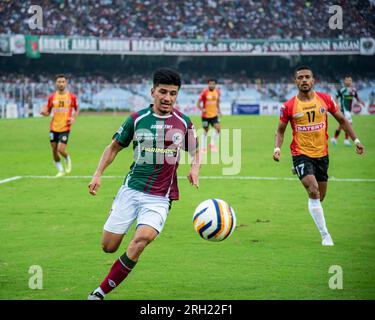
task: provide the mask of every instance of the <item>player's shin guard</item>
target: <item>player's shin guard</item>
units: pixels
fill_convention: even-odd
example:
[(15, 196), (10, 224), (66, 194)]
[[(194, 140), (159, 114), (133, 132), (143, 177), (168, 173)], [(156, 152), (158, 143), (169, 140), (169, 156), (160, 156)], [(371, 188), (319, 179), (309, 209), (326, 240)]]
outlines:
[(328, 232), (324, 216), (323, 208), (319, 199), (313, 199), (309, 198), (308, 203), (308, 208), (311, 215), (318, 229), (322, 236), (323, 237), (328, 234)]
[(101, 284), (100, 289), (106, 294), (113, 290), (116, 287), (124, 280), (134, 267), (136, 263), (136, 262), (129, 259), (125, 252), (125, 254), (115, 261), (107, 276)]

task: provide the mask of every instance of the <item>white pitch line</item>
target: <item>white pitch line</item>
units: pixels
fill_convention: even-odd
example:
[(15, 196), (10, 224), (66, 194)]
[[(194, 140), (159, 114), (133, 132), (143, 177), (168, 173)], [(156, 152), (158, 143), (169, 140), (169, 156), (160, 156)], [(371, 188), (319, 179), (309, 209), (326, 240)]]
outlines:
[(17, 180), (22, 178), (22, 176), (13, 176), (15, 177), (11, 177), (3, 180), (0, 180), (0, 184), (6, 183), (12, 181)]
[[(246, 180), (265, 181), (269, 180), (270, 181), (296, 181), (299, 179), (295, 177), (270, 177), (248, 176), (200, 176), (199, 179), (204, 180)], [(82, 176), (70, 176), (68, 175), (61, 178), (56, 178), (55, 176), (41, 175), (42, 176), (34, 175), (25, 175), (27, 176), (22, 176), (5, 179), (8, 180), (10, 179), (15, 180), (20, 178), (41, 179), (91, 179), (93, 176), (80, 175)], [(369, 179), (351, 178), (339, 178), (331, 177), (328, 181), (337, 182), (375, 182), (375, 177), (374, 179), (368, 178)], [(123, 176), (105, 176), (105, 175), (101, 177), (104, 179), (124, 179), (125, 175)], [(178, 176), (178, 179), (186, 179), (186, 176)], [(3, 180), (1, 181), (8, 182)]]

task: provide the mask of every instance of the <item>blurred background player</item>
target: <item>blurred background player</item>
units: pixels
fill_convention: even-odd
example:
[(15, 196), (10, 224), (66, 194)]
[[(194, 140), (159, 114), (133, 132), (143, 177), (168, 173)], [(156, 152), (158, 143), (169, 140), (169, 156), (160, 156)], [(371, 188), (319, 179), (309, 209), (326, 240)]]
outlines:
[(209, 146), (213, 152), (217, 152), (216, 142), (218, 137), (220, 133), (221, 128), (218, 115), (221, 115), (220, 106), (220, 91), (216, 87), (217, 83), (215, 79), (208, 79), (208, 87), (203, 90), (200, 95), (197, 104), (197, 106), (202, 112), (201, 116), (203, 129), (204, 129), (202, 137), (202, 144), (201, 149), (202, 153), (207, 153), (207, 134), (209, 130), (210, 125), (214, 127), (214, 131), (211, 138), (211, 142)]
[[(344, 79), (344, 86), (337, 91), (335, 98), (336, 103), (338, 103), (342, 112), (347, 120), (352, 126), (352, 114), (351, 116), (353, 101), (354, 103), (354, 98), (365, 108), (365, 104), (359, 97), (357, 91), (352, 85), (352, 77), (348, 74)], [(331, 140), (332, 144), (335, 145), (337, 144), (337, 139), (342, 129), (340, 125), (336, 130), (334, 136)], [(345, 133), (344, 145), (349, 146), (351, 145), (348, 133)]]
[(327, 188), (329, 159), (327, 141), (328, 137), (327, 132), (327, 112), (330, 112), (338, 122), (343, 130), (347, 133), (354, 142), (356, 146), (356, 151), (359, 155), (364, 153), (364, 148), (349, 123), (330, 96), (321, 92), (316, 92), (313, 90), (314, 82), (313, 71), (308, 67), (304, 66), (298, 68), (295, 72), (295, 83), (299, 90), (298, 94), (283, 104), (280, 110), (280, 121), (276, 133), (273, 157), (274, 161), (279, 161), (281, 152), (280, 149), (282, 145), (286, 128), (289, 120), (291, 123), (293, 138), (290, 147), (292, 155), (294, 168), (300, 180), (308, 193), (308, 209), (321, 235), (323, 246), (333, 246), (334, 244), (330, 234), (327, 229), (322, 205), (321, 204), (326, 194)]
[(153, 104), (137, 112), (133, 112), (114, 135), (112, 143), (105, 149), (89, 187), (89, 193), (95, 196), (100, 185), (101, 176), (106, 168), (110, 165), (120, 151), (133, 141), (133, 150), (136, 157), (114, 201), (108, 218), (104, 226), (102, 242), (102, 247), (105, 252), (111, 253), (116, 251), (120, 245), (123, 238), (133, 224), (137, 220), (136, 231), (124, 254), (116, 260), (108, 274), (98, 288), (89, 295), (88, 300), (100, 300), (121, 283), (135, 266), (142, 252), (162, 231), (170, 209), (171, 201), (178, 200), (179, 196), (177, 181), (177, 171), (181, 149), (188, 151), (193, 158), (192, 164), (188, 177), (191, 184), (198, 187), (199, 164), (199, 156), (198, 143), (194, 126), (188, 117), (173, 108), (181, 85), (180, 75), (172, 69), (162, 68), (155, 71), (153, 78), (153, 85), (151, 92), (153, 99)]
[[(79, 113), (77, 100), (76, 96), (67, 90), (67, 76), (60, 74), (55, 77), (56, 91), (49, 96), (47, 105), (42, 108), (41, 113), (44, 116), (49, 116), (52, 111), (53, 116), (50, 125), (50, 144), (52, 149), (53, 157), (56, 166), (58, 170), (56, 177), (60, 177), (71, 172), (72, 168), (71, 159), (66, 149), (72, 124), (75, 122)], [(61, 155), (65, 160), (65, 171), (60, 159)]]

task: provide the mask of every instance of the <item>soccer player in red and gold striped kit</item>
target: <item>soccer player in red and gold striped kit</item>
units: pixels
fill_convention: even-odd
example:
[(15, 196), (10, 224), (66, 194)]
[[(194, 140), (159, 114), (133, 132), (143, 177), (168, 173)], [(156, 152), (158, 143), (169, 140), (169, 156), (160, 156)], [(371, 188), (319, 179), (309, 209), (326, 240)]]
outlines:
[(327, 116), (327, 112), (330, 112), (340, 125), (343, 130), (347, 133), (354, 142), (356, 146), (356, 152), (360, 155), (364, 153), (364, 147), (360, 142), (350, 124), (331, 97), (324, 93), (313, 91), (314, 80), (313, 73), (309, 67), (304, 66), (297, 69), (295, 73), (295, 82), (299, 90), (298, 94), (283, 104), (280, 110), (280, 119), (275, 138), (275, 146), (273, 157), (274, 161), (279, 161), (285, 132), (288, 122), (291, 123), (293, 138), (290, 147), (293, 160), (293, 168), (308, 193), (308, 209), (322, 237), (322, 245), (327, 246), (333, 246), (334, 244), (326, 226), (323, 209), (321, 203), (326, 195), (328, 176), (328, 167), (329, 163), (327, 142), (328, 136), (327, 131), (328, 125)]
[(220, 121), (219, 116), (221, 116), (220, 103), (220, 90), (216, 87), (217, 83), (215, 79), (208, 79), (208, 87), (203, 90), (200, 95), (197, 103), (197, 107), (202, 111), (201, 119), (202, 117), (202, 124), (204, 131), (202, 135), (202, 153), (207, 153), (207, 136), (210, 124), (214, 129), (209, 146), (213, 152), (218, 152), (216, 145), (216, 141), (220, 133), (221, 129)]
[[(68, 141), (71, 126), (75, 121), (79, 113), (78, 106), (77, 97), (73, 94), (66, 90), (67, 84), (67, 76), (60, 74), (55, 77), (57, 91), (49, 96), (47, 105), (42, 108), (41, 113), (44, 116), (49, 116), (52, 111), (53, 116), (50, 125), (50, 142), (55, 163), (58, 170), (57, 177), (61, 177), (66, 173), (71, 173), (71, 160), (66, 148)], [(60, 155), (64, 157), (66, 166), (65, 171), (60, 160)]]

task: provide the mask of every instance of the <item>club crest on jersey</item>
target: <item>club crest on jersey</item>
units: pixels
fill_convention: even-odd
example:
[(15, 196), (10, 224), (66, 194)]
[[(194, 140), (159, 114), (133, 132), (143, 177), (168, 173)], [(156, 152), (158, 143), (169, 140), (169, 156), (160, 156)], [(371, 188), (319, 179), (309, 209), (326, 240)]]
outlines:
[(183, 140), (182, 134), (179, 132), (177, 132), (173, 134), (172, 139), (173, 143), (176, 145), (180, 145), (182, 142), (182, 138)]

